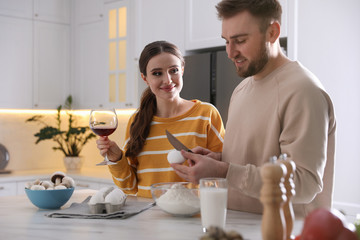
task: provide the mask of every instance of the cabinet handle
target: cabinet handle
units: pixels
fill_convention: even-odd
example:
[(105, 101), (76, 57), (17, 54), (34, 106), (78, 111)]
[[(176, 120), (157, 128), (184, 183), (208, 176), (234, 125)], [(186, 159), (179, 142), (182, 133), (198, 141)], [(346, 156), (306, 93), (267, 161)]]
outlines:
[(38, 14), (35, 14), (35, 17), (38, 17)]
[(85, 188), (89, 187), (89, 184), (81, 184), (77, 183), (76, 186), (81, 187), (85, 187)]
[(6, 189), (2, 186), (0, 186), (0, 190), (3, 190)]
[(99, 17), (102, 18), (103, 18), (103, 14), (100, 14)]

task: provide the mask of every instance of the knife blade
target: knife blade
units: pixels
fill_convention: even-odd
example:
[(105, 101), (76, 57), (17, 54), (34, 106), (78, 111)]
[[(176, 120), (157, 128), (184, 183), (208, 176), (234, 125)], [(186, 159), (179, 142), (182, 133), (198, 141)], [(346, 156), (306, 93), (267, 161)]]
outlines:
[(174, 136), (168, 131), (166, 129), (166, 134), (169, 141), (174, 148), (179, 151), (184, 150), (188, 152), (193, 152), (182, 143)]

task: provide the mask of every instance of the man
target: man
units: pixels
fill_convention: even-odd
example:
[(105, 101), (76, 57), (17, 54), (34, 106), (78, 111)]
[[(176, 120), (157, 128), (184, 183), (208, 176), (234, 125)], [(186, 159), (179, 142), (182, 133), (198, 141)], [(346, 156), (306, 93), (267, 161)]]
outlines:
[(198, 182), (201, 177), (226, 177), (229, 185), (228, 205), (230, 209), (260, 213), (262, 212), (262, 205), (259, 199), (262, 183), (260, 173), (260, 168), (272, 156), (278, 156), (284, 152), (295, 161), (297, 167), (294, 178), (296, 195), (293, 199), (295, 214), (303, 216), (318, 207), (330, 207), (332, 203), (335, 143), (335, 132), (336, 126), (333, 106), (330, 98), (317, 78), (299, 63), (291, 61), (282, 53), (279, 42), (281, 14), (281, 7), (277, 0), (223, 0), (216, 6), (219, 16), (222, 21), (222, 36), (226, 42), (226, 49), (228, 56), (234, 63), (239, 76), (246, 77), (235, 89), (230, 100), (228, 119), (222, 153), (215, 153), (202, 148), (193, 149), (194, 153), (182, 152), (183, 156), (191, 160), (193, 165), (189, 167), (177, 164), (171, 164), (178, 175), (192, 182)]

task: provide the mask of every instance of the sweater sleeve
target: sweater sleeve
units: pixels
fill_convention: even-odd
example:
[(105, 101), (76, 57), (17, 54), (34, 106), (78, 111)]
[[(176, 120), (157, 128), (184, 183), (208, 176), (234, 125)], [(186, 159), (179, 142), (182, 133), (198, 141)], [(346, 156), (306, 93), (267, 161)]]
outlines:
[(294, 179), (296, 195), (293, 199), (293, 203), (307, 203), (312, 201), (318, 193), (323, 190), (323, 180), (325, 167), (327, 160), (328, 135), (335, 129), (334, 122), (332, 118), (332, 104), (330, 99), (326, 93), (321, 89), (307, 88), (302, 91), (295, 93), (290, 102), (284, 102), (283, 106), (288, 110), (279, 113), (283, 122), (284, 127), (279, 139), (281, 152), (286, 153), (296, 162), (296, 169)]
[[(122, 151), (122, 158), (114, 165), (108, 165), (109, 170), (112, 175), (113, 180), (115, 184), (127, 194), (135, 194), (138, 192), (137, 183), (136, 172), (136, 168), (135, 163), (131, 162), (131, 160), (126, 157), (125, 158), (125, 153), (126, 152)], [(125, 143), (125, 147), (126, 145), (130, 135), (130, 127), (133, 120), (134, 114), (130, 119), (128, 123), (125, 135), (125, 139), (126, 139)]]

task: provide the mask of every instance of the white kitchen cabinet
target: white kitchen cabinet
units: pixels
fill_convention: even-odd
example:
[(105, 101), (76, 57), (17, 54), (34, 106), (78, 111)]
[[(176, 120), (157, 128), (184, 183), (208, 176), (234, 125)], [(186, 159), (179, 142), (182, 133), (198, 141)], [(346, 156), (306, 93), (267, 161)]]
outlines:
[(34, 0), (34, 19), (37, 20), (44, 21), (48, 21), (57, 23), (70, 24), (70, 0)]
[[(135, 8), (137, 12), (136, 14), (138, 22), (136, 22), (136, 49), (136, 59), (140, 56), (141, 52), (146, 45), (151, 42), (161, 40), (165, 40), (177, 45), (184, 55), (185, 53), (185, 43), (184, 39), (185, 33), (185, 1), (181, 0), (139, 0)], [(207, 2), (210, 0), (205, 0), (203, 1)], [(208, 3), (204, 4), (208, 6)]]
[(0, 182), (0, 197), (3, 196), (7, 196), (16, 195), (16, 182)]
[[(205, 48), (209, 48), (225, 46), (225, 41), (221, 37), (221, 20), (219, 20), (217, 15), (217, 11), (215, 7), (220, 0), (186, 0), (186, 10), (185, 23), (186, 27), (185, 38), (185, 49), (188, 51), (196, 50)], [(281, 0), (279, 1), (282, 6), (283, 13), (282, 16), (282, 20), (281, 33), (280, 37), (287, 37), (288, 33), (288, 21), (293, 19), (295, 17), (292, 15), (288, 15), (289, 10), (292, 11), (292, 4), (288, 5), (287, 0)]]
[(75, 34), (75, 80), (72, 86), (73, 86), (74, 98), (77, 108), (100, 108), (106, 105), (107, 98), (106, 95), (106, 84), (105, 82), (107, 77), (106, 58), (106, 39), (105, 24), (103, 20), (84, 24), (80, 24), (76, 26), (77, 30)]
[(104, 1), (102, 0), (76, 0), (75, 3), (75, 20), (77, 24), (92, 23), (90, 22), (102, 21), (104, 18)]
[(189, 51), (194, 50), (205, 48), (210, 48), (214, 47), (225, 46), (225, 41), (221, 37), (221, 22), (217, 16), (217, 11), (215, 7), (220, 0), (186, 0), (186, 10), (185, 23), (186, 27), (185, 38), (185, 49)]
[(33, 108), (44, 109), (55, 108), (64, 102), (70, 92), (70, 4), (70, 0), (34, 0), (34, 27), (33, 31), (34, 45), (34, 58), (33, 81)]
[(0, 9), (0, 23), (1, 27), (0, 46), (1, 53), (0, 58), (0, 63), (3, 69), (0, 73), (3, 85), (0, 91), (0, 108), (54, 108), (63, 103), (69, 93), (70, 69), (70, 24), (70, 0), (43, 0), (23, 1), (19, 0), (13, 1), (5, 0), (1, 0)]
[(33, 59), (32, 47), (33, 49), (32, 26), (32, 21), (30, 20), (10, 17), (0, 16), (0, 27), (1, 31), (0, 38), (0, 64), (1, 68), (0, 75), (1, 82), (0, 93), (0, 108), (32, 108), (32, 79), (33, 67), (32, 63)]
[(33, 15), (33, 1), (31, 0), (1, 0), (0, 3), (0, 15), (14, 17), (24, 18), (28, 19), (32, 19)]
[(34, 181), (35, 179), (36, 178), (29, 180), (17, 180), (9, 181), (11, 180), (5, 181), (1, 181), (0, 184), (0, 196), (11, 196), (25, 194), (25, 184), (28, 182)]
[(26, 183), (34, 181), (35, 179), (31, 180), (17, 181), (16, 184), (16, 194), (13, 195), (20, 195), (25, 194), (25, 189)]
[(33, 99), (34, 107), (42, 109), (51, 108), (55, 108), (64, 102), (70, 91), (69, 89), (70, 81), (70, 30), (68, 25), (38, 21), (34, 21), (34, 68), (33, 91)]

